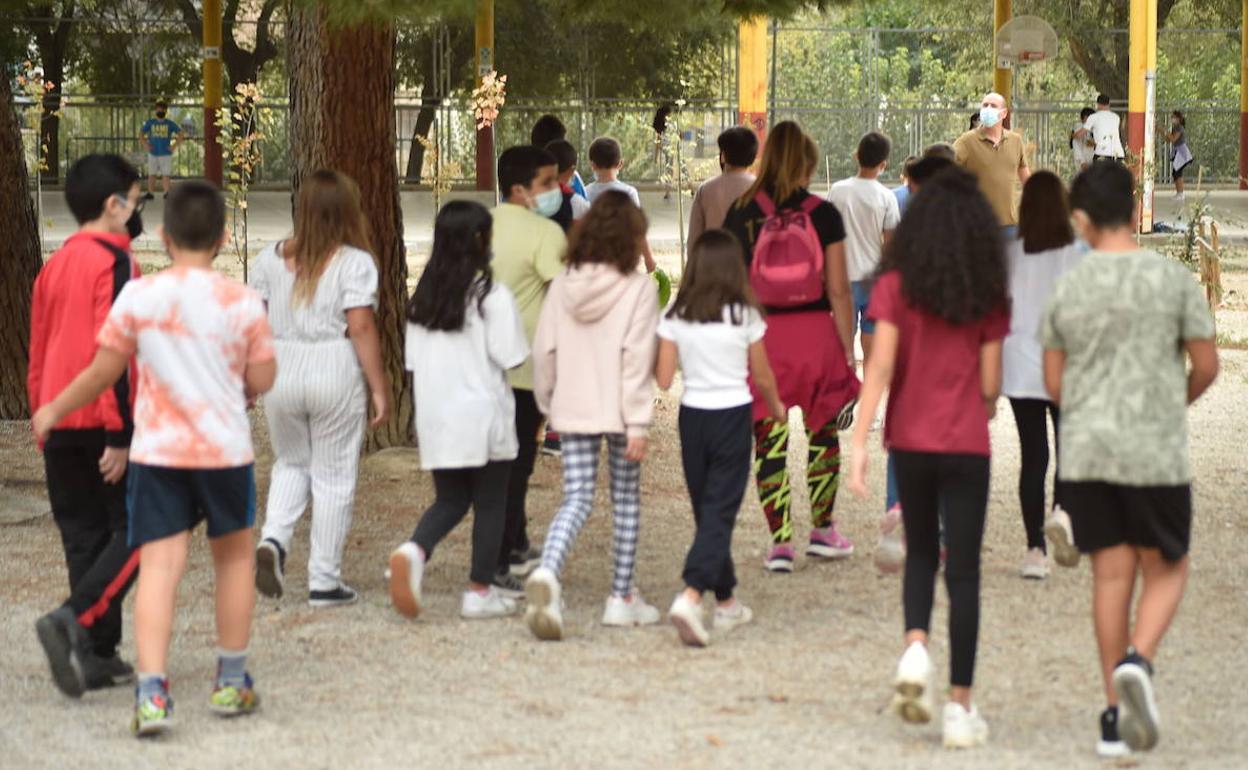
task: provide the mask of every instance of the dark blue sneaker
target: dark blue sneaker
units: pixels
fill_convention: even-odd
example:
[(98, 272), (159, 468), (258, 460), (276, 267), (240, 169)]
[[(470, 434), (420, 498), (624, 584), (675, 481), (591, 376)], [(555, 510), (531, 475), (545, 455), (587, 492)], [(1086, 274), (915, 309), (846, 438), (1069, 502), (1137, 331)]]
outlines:
[(1159, 740), (1159, 717), (1152, 684), (1153, 667), (1149, 661), (1137, 653), (1134, 648), (1129, 648), (1128, 653), (1113, 671), (1112, 683), (1119, 700), (1118, 732), (1125, 743), (1132, 751), (1148, 751), (1155, 747)]

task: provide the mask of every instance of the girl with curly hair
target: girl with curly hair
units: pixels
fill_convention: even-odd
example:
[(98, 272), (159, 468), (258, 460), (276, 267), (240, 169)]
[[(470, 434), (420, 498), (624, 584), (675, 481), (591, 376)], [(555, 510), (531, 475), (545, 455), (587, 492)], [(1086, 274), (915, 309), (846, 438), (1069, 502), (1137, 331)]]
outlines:
[(539, 639), (557, 640), (563, 637), (560, 573), (576, 536), (592, 509), (601, 444), (608, 445), (614, 515), (614, 579), (602, 618), (603, 625), (628, 627), (659, 622), (659, 611), (645, 602), (632, 583), (640, 518), (640, 464), (645, 456), (653, 406), (654, 367), (657, 345), (658, 301), (652, 280), (637, 270), (646, 232), (646, 217), (625, 192), (609, 190), (600, 193), (569, 244), (566, 269), (553, 280), (539, 319), (533, 347), (535, 397), (539, 407), (562, 438), (563, 504), (548, 529), (540, 566), (526, 581), (526, 624)]
[(954, 167), (938, 174), (917, 193), (883, 256), (869, 308), (878, 325), (872, 357), (867, 364), (859, 418), (852, 439), (850, 490), (866, 498), (867, 432), (886, 387), (890, 390), (883, 440), (895, 462), (907, 545), (903, 587), (906, 649), (897, 667), (893, 708), (907, 723), (931, 720), (932, 665), (927, 650), (939, 553), (941, 516), (947, 549), (946, 584), (949, 597), (950, 699), (944, 709), (944, 746), (970, 747), (987, 741), (987, 725), (971, 701), (979, 619), (980, 557), (988, 495), (990, 446), (988, 426), (1002, 387), (1002, 341), (1009, 329), (1007, 272), (997, 219), (971, 173)]

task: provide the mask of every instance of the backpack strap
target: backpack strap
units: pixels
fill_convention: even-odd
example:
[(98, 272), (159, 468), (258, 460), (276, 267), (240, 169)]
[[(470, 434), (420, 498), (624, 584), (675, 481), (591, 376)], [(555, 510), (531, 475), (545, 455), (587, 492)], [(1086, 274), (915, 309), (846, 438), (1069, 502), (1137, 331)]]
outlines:
[(801, 209), (809, 216), (820, 204), (824, 202), (824, 200), (813, 194), (809, 194), (801, 205)]
[(756, 194), (754, 200), (759, 206), (765, 217), (769, 218), (775, 215), (776, 211), (776, 206), (769, 196), (764, 190), (760, 189)]

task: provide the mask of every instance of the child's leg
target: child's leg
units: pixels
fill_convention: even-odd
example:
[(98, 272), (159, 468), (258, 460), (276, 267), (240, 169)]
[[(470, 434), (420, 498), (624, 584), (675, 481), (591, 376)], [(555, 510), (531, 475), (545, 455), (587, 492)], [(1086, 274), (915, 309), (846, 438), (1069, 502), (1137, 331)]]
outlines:
[(1052, 425), (1054, 438), (1054, 449), (1053, 453), (1055, 470), (1053, 477), (1052, 502), (1053, 507), (1062, 506), (1062, 485), (1060, 481), (1060, 408), (1055, 404), (1049, 401), (1048, 406), (1049, 417)]
[(1167, 561), (1157, 548), (1138, 548), (1137, 554), (1143, 577), (1143, 586), (1136, 609), (1135, 626), (1131, 635), (1131, 643), (1140, 655), (1150, 660), (1156, 655), (1160, 642), (1177, 612), (1184, 594), (1189, 571), (1189, 559), (1186, 555), (1175, 561)]
[(510, 570), (510, 552), (526, 550), (530, 545), (526, 529), (527, 525), (526, 502), (529, 482), (534, 470), (539, 442), (537, 435), (543, 419), (532, 390), (513, 389), (515, 404), (515, 426), (518, 443), (518, 454), (510, 469), (506, 500), (505, 523), (497, 563), (498, 571)]
[(617, 596), (626, 596), (631, 592), (639, 534), (640, 516), (640, 488), (641, 464), (626, 459), (627, 437), (623, 434), (607, 434), (609, 455), (613, 509), (613, 535), (614, 573), (612, 593)]
[(907, 546), (903, 580), (903, 602), (907, 645), (916, 640), (926, 643), (930, 626), (936, 575), (939, 565), (939, 536), (938, 493), (936, 459), (932, 454), (894, 450), (892, 454), (895, 461)]
[(214, 564), (215, 588), (215, 606), (218, 647), (223, 650), (238, 652), (245, 651), (249, 642), (252, 615), (255, 603), (254, 581), (254, 540), (252, 530), (248, 527), (209, 540)]
[(561, 458), (563, 470), (563, 503), (549, 527), (542, 554), (542, 566), (558, 575), (561, 571), (572, 544), (592, 509), (593, 497), (597, 473), (599, 452), (602, 437), (597, 435), (571, 434), (563, 433), (562, 437), (563, 447)]
[(697, 593), (699, 602), (703, 592), (710, 589), (713, 583), (707, 579), (701, 566), (703, 560), (698, 537), (702, 534), (702, 499), (707, 480), (709, 460), (703, 421), (706, 411), (695, 410), (682, 406), (679, 413), (679, 427), (682, 465), (695, 523), (695, 535), (687, 554), (682, 577), (688, 589)]
[(472, 564), (470, 579), (473, 588), (483, 589), (489, 586), (497, 570), (497, 556), (503, 538), (506, 510), (508, 479), (512, 463), (508, 462), (490, 462), (484, 468), (473, 471), (472, 492), (474, 516), (472, 539)]
[(311, 477), (313, 504), (309, 566), (309, 590), (331, 591), (341, 585), (341, 561), (352, 518), (360, 453), (367, 417), (367, 401), (358, 370), (344, 369), (334, 376), (351, 378), (346, 390), (333, 406), (312, 415), (311, 424)]
[[(178, 585), (185, 569), (190, 530), (143, 544), (140, 553), (140, 568), (134, 609), (135, 635), (139, 672), (149, 674), (165, 674)], [(246, 590), (251, 591), (250, 575)]]
[[(686, 420), (682, 409), (682, 451), (686, 456), (686, 472), (695, 510), (699, 511), (697, 531), (686, 562), (684, 576), (685, 584), (700, 591), (714, 590), (718, 600), (724, 602), (731, 599), (736, 582), (731, 552), (731, 538), (750, 472), (751, 439), (749, 406), (736, 409), (695, 412), (697, 419)], [(690, 475), (691, 465), (696, 473)]]
[(833, 509), (838, 491), (841, 460), (838, 431), (835, 422), (830, 422), (816, 431), (809, 432), (808, 465), (807, 479), (811, 504), (812, 526), (817, 529), (829, 526), (833, 523), (834, 515)]
[(312, 456), (311, 427), (299, 388), (298, 378), (292, 375), (285, 377), (279, 376), (275, 388), (265, 399), (265, 413), (275, 460), (272, 470), (261, 539), (275, 540), (283, 550), (288, 550), (298, 521), (307, 507), (311, 493), (311, 472), (310, 467)]
[(788, 423), (768, 418), (754, 424), (755, 453), (754, 470), (759, 497), (774, 544), (783, 544), (791, 541), (793, 534), (791, 515), (791, 491), (786, 463), (787, 459), (789, 432)]
[(432, 472), (435, 490), (435, 500), (421, 518), (410, 539), (418, 545), (424, 553), (426, 560), (430, 559), (434, 549), (466, 515), (472, 500), (472, 483), (474, 472), (480, 469), (437, 469)]
[(1018, 486), (1018, 490), (1027, 540), (1028, 549), (1038, 548), (1045, 550), (1045, 539), (1043, 533), (1045, 510), (1045, 481), (1049, 459), (1046, 415), (1048, 402), (1036, 399), (1011, 399), (1009, 401), (1014, 414), (1021, 448), (1021, 467)]
[(951, 654), (951, 699), (969, 709), (978, 639), (980, 592), (980, 561), (990, 480), (990, 463), (987, 457), (963, 455), (946, 455), (940, 458), (940, 498), (945, 514), (945, 534), (948, 556), (945, 573), (947, 591), (949, 596), (949, 631)]
[(885, 512), (889, 511), (900, 502), (900, 498), (897, 484), (895, 462), (890, 452), (886, 461), (886, 491)]
[(1094, 551), (1091, 555), (1093, 578), (1093, 616), (1102, 669), (1104, 686), (1108, 705), (1117, 705), (1117, 696), (1112, 684), (1112, 673), (1125, 654), (1129, 643), (1130, 611), (1137, 570), (1137, 551), (1126, 543)]

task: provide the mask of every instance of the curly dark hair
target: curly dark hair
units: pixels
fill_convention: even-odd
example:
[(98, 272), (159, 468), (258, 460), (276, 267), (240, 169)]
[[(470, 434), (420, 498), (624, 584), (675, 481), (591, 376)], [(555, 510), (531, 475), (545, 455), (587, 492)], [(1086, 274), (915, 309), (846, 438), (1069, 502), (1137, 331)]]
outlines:
[(603, 263), (612, 265), (626, 275), (636, 270), (641, 255), (641, 242), (647, 231), (647, 221), (644, 214), (626, 193), (618, 190), (608, 190), (598, 196), (572, 236), (565, 257), (567, 264), (574, 267), (584, 264)]
[(961, 168), (952, 167), (938, 173), (921, 188), (911, 201), (881, 260), (879, 274), (894, 270), (900, 272), (903, 295), (908, 303), (955, 326), (976, 321), (999, 309), (1008, 301), (1007, 274), (1000, 223), (989, 204), (980, 191), (974, 176)]

